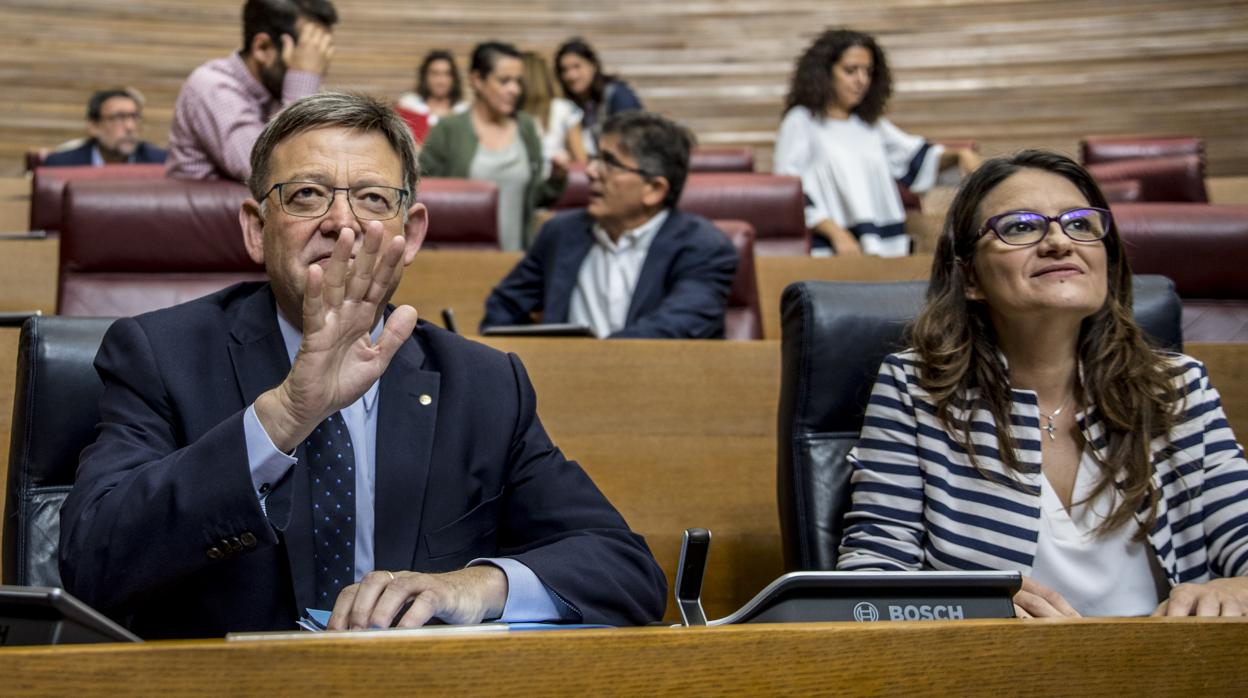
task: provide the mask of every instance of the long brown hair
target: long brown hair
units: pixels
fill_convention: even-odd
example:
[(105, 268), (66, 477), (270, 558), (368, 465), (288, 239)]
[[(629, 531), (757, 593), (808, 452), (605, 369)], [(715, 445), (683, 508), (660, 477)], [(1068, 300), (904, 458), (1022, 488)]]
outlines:
[[(1011, 157), (988, 160), (966, 180), (951, 205), (935, 255), (926, 304), (911, 327), (911, 339), (924, 367), (919, 383), (929, 393), (946, 432), (961, 441), (972, 463), (976, 463), (969, 424), (952, 418), (953, 407), (987, 407), (997, 425), (1000, 456), (1007, 468), (1022, 472), (1009, 427), (1011, 399), (1007, 369), (998, 357), (996, 334), (984, 303), (966, 298), (967, 280), (983, 220), (978, 208), (985, 196), (1004, 180), (1023, 169), (1044, 170), (1067, 179), (1079, 189), (1092, 207), (1109, 208), (1106, 199), (1090, 175), (1072, 159), (1053, 153), (1029, 149)], [(1104, 474), (1088, 498), (1093, 499), (1120, 479), (1122, 499), (1099, 529), (1102, 534), (1126, 524), (1145, 507), (1149, 508), (1138, 536), (1144, 536), (1156, 520), (1158, 492), (1153, 484), (1151, 439), (1168, 433), (1174, 424), (1177, 392), (1165, 359), (1148, 344), (1132, 317), (1132, 275), (1116, 225), (1111, 222), (1104, 244), (1107, 258), (1108, 291), (1105, 305), (1082, 322), (1077, 348), (1084, 400), (1099, 413), (1104, 430), (1106, 460), (1099, 463)]]
[(554, 97), (554, 79), (544, 58), (532, 51), (526, 51), (522, 53), (523, 71), (523, 91), (520, 108), (532, 116), (544, 130), (549, 129), (549, 121), (552, 101)]

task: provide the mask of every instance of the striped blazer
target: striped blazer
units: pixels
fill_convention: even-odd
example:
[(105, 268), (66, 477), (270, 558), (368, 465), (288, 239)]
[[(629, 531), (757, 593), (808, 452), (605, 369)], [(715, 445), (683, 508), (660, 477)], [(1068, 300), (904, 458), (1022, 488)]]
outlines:
[[(919, 356), (910, 351), (886, 357), (868, 404), (860, 440), (850, 454), (852, 505), (847, 517), (837, 568), (848, 570), (877, 569), (908, 570), (1017, 570), (1030, 575), (1037, 548), (1040, 513), (1041, 431), (1036, 393), (1013, 389), (1011, 427), (1023, 473), (1007, 469), (999, 458), (997, 428), (988, 409), (953, 410), (955, 420), (970, 418), (977, 464), (996, 478), (989, 479), (972, 465), (959, 439), (951, 438), (937, 419), (935, 407), (919, 384)], [(1147, 538), (1171, 585), (1248, 574), (1248, 463), (1226, 420), (1218, 393), (1211, 387), (1204, 364), (1183, 354), (1168, 354), (1186, 398), (1171, 436), (1153, 441), (1154, 483), (1162, 491), (1157, 520)], [(1104, 458), (1104, 433), (1096, 407), (1078, 414), (1078, 425), (1097, 455)]]

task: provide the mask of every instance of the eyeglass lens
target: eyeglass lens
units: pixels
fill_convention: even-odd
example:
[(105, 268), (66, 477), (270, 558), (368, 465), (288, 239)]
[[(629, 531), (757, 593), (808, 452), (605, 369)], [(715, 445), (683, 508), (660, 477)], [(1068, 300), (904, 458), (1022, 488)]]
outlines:
[[(320, 216), (329, 210), (337, 189), (316, 183), (291, 182), (280, 185), (279, 193), (283, 208), (288, 214), (304, 217)], [(348, 202), (353, 212), (362, 219), (385, 220), (397, 215), (403, 194), (402, 190), (383, 186), (352, 187), (347, 192)]]
[[(994, 230), (1003, 240), (1011, 244), (1024, 245), (1037, 242), (1045, 236), (1051, 218), (1035, 212), (1020, 211), (1001, 216), (995, 223)], [(1062, 214), (1056, 219), (1065, 234), (1073, 240), (1090, 242), (1102, 239), (1105, 235), (1108, 227), (1107, 213), (1093, 209), (1075, 209)]]

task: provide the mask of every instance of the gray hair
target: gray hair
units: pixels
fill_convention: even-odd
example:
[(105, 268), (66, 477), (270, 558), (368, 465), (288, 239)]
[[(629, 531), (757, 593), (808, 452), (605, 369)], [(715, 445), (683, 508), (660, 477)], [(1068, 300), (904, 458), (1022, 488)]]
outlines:
[(340, 127), (382, 134), (399, 157), (403, 172), (403, 185), (410, 195), (407, 203), (414, 201), (420, 172), (415, 143), (408, 126), (386, 103), (369, 96), (352, 93), (325, 92), (302, 98), (285, 109), (264, 128), (253, 147), (250, 158), (251, 172), (247, 184), (253, 198), (260, 202), (269, 190), (271, 154), (278, 144), (298, 134), (320, 127)]
[(641, 111), (627, 111), (617, 113), (608, 118), (602, 126), (602, 135), (618, 134), (621, 149), (638, 162), (639, 168), (652, 177), (662, 176), (667, 180), (669, 187), (664, 203), (664, 207), (674, 207), (679, 200), (687, 177), (691, 150), (695, 144), (695, 139), (689, 130), (677, 123), (654, 113)]

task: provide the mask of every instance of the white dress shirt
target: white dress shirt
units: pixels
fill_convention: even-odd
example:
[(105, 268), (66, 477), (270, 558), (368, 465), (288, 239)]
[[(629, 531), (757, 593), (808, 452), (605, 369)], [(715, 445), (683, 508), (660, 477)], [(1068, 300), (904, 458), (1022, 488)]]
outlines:
[(595, 224), (592, 231), (595, 243), (582, 262), (570, 302), (568, 319), (570, 323), (587, 325), (601, 339), (624, 329), (632, 299), (651, 243), (669, 216), (669, 209), (665, 209), (638, 227), (625, 232), (614, 242), (602, 226)]

